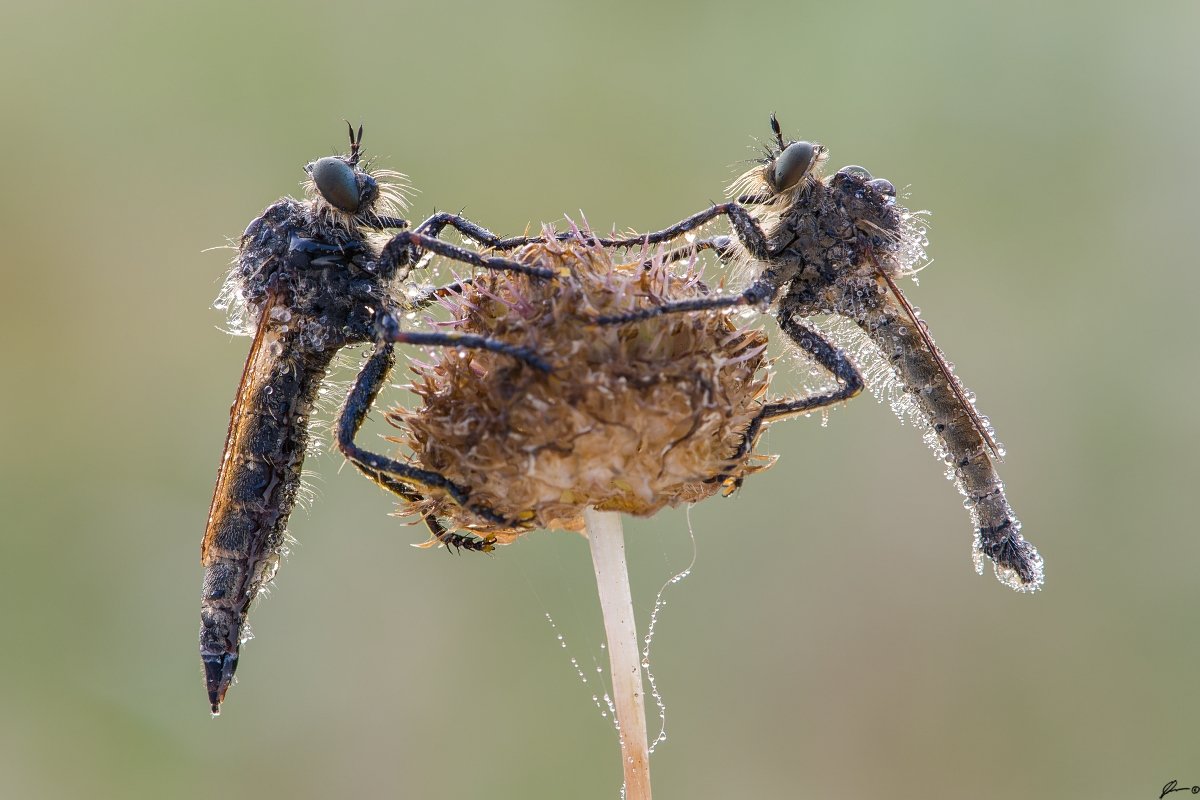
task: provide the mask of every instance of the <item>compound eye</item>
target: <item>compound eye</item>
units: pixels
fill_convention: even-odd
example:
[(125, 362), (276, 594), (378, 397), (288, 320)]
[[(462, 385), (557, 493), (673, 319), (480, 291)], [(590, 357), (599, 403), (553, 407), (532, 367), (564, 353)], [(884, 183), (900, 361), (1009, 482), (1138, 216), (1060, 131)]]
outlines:
[(331, 205), (346, 213), (357, 213), (360, 203), (360, 195), (354, 169), (340, 157), (323, 157), (312, 164), (310, 173), (319, 192)]
[(773, 188), (779, 192), (787, 191), (797, 185), (812, 166), (816, 153), (816, 146), (808, 142), (800, 141), (789, 144), (775, 160), (772, 168), (771, 181)]
[(895, 198), (896, 194), (896, 190), (893, 184), (889, 181), (885, 179), (880, 178), (868, 181), (868, 185), (878, 192), (886, 196)]
[(839, 173), (844, 174), (854, 175), (861, 178), (865, 181), (870, 181), (873, 177), (867, 169), (858, 165), (848, 165), (838, 170)]

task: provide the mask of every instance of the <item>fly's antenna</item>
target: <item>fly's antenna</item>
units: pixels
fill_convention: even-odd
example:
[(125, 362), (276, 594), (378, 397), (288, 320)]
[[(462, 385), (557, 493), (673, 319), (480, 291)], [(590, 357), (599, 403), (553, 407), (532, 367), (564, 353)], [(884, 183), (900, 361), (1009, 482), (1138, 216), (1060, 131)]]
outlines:
[(770, 124), (781, 152), (786, 146), (782, 134), (781, 127), (774, 112), (770, 116)]
[(349, 164), (353, 166), (357, 165), (361, 156), (361, 151), (363, 135), (363, 127), (360, 123), (356, 136), (353, 126), (348, 120), (344, 120), (348, 127), (350, 143)]
[(903, 307), (907, 316), (915, 327), (962, 408), (968, 416), (973, 426), (986, 444), (990, 456), (996, 460), (1000, 460), (998, 445), (985, 424), (974, 407), (968, 400), (960, 382), (950, 369), (944, 357), (933, 341), (925, 325), (918, 317), (914, 309), (893, 279), (881, 266), (875, 256), (873, 249), (868, 249), (867, 253), (875, 269), (888, 285), (891, 291)]

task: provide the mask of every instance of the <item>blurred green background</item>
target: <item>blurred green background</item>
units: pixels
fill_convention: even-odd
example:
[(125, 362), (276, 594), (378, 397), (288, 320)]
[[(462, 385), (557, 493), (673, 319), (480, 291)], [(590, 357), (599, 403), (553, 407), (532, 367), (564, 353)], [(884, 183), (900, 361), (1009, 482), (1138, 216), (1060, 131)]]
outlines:
[[(932, 210), (932, 266), (909, 294), (1009, 448), (1002, 470), (1012, 503), (1048, 562), (1046, 591), (1022, 597), (971, 570), (969, 521), (939, 465), (887, 408), (863, 397), (830, 417), (777, 425), (762, 445), (783, 458), (734, 498), (709, 500), (690, 513), (699, 552), (693, 576), (669, 591), (654, 647), (655, 672), (668, 701), (668, 736), (651, 763), (658, 797), (1156, 797), (1167, 780), (1200, 784), (1196, 503), (1196, 217), (1200, 6), (1190, 1), (1115, 8), (1083, 3), (388, 3), (6, 3), (0, 24), (5, 190), (1, 196), (5, 439), (0, 467), (0, 604), (3, 626), (0, 798), (418, 797), (616, 798), (620, 782), (616, 737), (568, 660), (592, 673), (605, 654), (585, 541), (539, 533), (488, 558), (411, 549), (425, 534), (388, 517), (390, 500), (330, 455), (312, 461), (319, 499), (290, 526), (299, 543), (252, 620), (256, 630), (221, 718), (209, 719), (197, 653), (199, 547), (232, 397), (248, 342), (217, 331), (224, 318), (211, 308), (231, 252), (220, 247), (277, 196), (297, 192), (303, 162), (344, 148), (343, 118), (365, 122), (367, 151), (421, 189), (411, 215), (452, 208), (507, 233), (582, 210), (596, 227), (659, 228), (717, 199), (775, 110), (790, 134), (825, 142), (835, 164), (859, 163), (911, 190), (913, 206)], [(691, 558), (686, 516), (681, 511), (628, 524), (635, 596), (643, 627), (657, 587)]]

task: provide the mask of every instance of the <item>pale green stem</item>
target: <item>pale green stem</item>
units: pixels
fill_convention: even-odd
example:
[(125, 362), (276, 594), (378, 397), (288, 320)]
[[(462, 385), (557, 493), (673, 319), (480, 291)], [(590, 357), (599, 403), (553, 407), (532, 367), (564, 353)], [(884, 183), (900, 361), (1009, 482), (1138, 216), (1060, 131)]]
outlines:
[(610, 659), (614, 708), (619, 728), (626, 800), (651, 800), (651, 791), (641, 663), (625, 554), (621, 518), (618, 512), (602, 512), (587, 508), (584, 515), (602, 611)]

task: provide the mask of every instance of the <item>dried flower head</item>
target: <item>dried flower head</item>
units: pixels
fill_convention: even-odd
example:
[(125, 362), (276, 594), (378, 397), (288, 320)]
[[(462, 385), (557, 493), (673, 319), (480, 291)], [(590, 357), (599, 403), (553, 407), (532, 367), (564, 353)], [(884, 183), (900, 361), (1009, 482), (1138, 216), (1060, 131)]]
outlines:
[(707, 294), (694, 268), (674, 270), (658, 256), (649, 263), (614, 264), (612, 252), (577, 239), (530, 245), (518, 253), (518, 261), (555, 269), (562, 277), (549, 281), (495, 273), (478, 276), (448, 303), (454, 330), (490, 337), (533, 348), (556, 366), (549, 376), (522, 369), (505, 356), (485, 351), (447, 352), (432, 364), (413, 363), (413, 391), (423, 400), (419, 409), (393, 409), (388, 419), (405, 432), (394, 440), (410, 448), (420, 466), (437, 471), (470, 490), (472, 498), (521, 523), (521, 528), (496, 529), (446, 498), (433, 496), (403, 510), (444, 517), (452, 528), (473, 530), (506, 542), (533, 528), (582, 530), (585, 507), (647, 516), (668, 505), (700, 500), (720, 490), (723, 477), (737, 479), (769, 466), (769, 460), (730, 462), (768, 386), (765, 333), (740, 327), (724, 311), (664, 316), (619, 326), (596, 326), (593, 319)]

